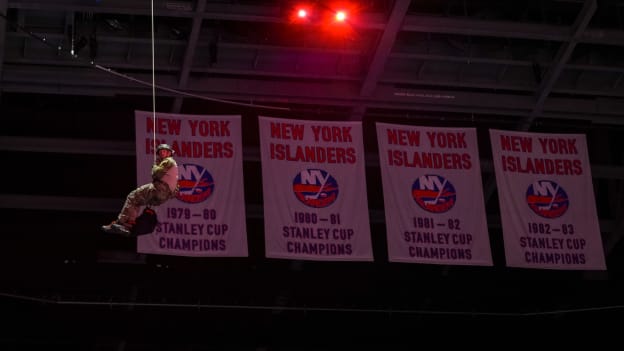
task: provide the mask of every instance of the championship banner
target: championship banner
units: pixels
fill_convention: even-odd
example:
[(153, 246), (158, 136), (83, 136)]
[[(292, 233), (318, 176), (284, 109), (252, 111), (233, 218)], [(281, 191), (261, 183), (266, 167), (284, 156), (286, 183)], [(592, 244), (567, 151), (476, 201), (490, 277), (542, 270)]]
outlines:
[(163, 143), (169, 144), (175, 151), (174, 158), (178, 164), (179, 180), (179, 195), (156, 208), (159, 223), (153, 233), (138, 237), (137, 251), (141, 253), (203, 257), (223, 256), (248, 257), (243, 184), (241, 127), (241, 116), (214, 116), (188, 115), (157, 113), (155, 124), (152, 112), (135, 111), (136, 131), (137, 179), (139, 185), (151, 182), (151, 169), (154, 162), (154, 132), (157, 145)]
[(606, 270), (605, 261), (595, 203), (585, 136), (576, 134), (551, 134), (490, 130), (490, 134), (500, 206), (506, 261), (509, 267), (579, 270)]
[(259, 117), (259, 123), (263, 186), (266, 257), (273, 258), (316, 260), (373, 261), (370, 233), (361, 122), (340, 122), (308, 121)]
[(471, 128), (434, 128), (376, 123), (384, 199), (389, 260), (397, 262), (460, 265), (472, 265), (491, 266), (492, 262), (484, 203), (476, 131)]

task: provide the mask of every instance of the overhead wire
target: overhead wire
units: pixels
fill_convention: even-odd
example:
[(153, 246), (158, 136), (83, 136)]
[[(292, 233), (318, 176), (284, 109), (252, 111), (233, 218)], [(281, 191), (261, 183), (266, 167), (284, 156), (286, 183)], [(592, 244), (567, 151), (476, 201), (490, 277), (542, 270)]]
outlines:
[(2, 18), (15, 29), (20, 31), (37, 40), (60, 53), (67, 54), (72, 58), (77, 61), (107, 73), (142, 85), (169, 92), (177, 95), (195, 98), (208, 101), (241, 107), (261, 109), (281, 111), (291, 111), (290, 107), (282, 107), (240, 102), (216, 98), (203, 95), (195, 94), (155, 84), (155, 82), (148, 82), (114, 70), (96, 63), (95, 60), (86, 60), (80, 57), (76, 54), (72, 54), (61, 46), (56, 46), (48, 42), (46, 38), (38, 35), (20, 25), (15, 23), (8, 18), (6, 14), (0, 12), (0, 18)]
[(448, 310), (406, 309), (382, 308), (351, 308), (329, 307), (262, 305), (222, 304), (184, 303), (149, 302), (123, 301), (112, 301), (66, 300), (59, 298), (55, 299), (25, 295), (16, 293), (0, 292), (0, 297), (17, 300), (55, 305), (98, 306), (115, 307), (135, 307), (168, 308), (215, 309), (246, 310), (262, 310), (277, 311), (275, 310), (306, 312), (329, 312), (352, 313), (372, 313), (406, 315), (434, 315), (484, 317), (531, 317), (559, 315), (578, 313), (617, 311), (624, 310), (624, 305), (610, 305), (591, 307), (586, 307), (523, 312), (503, 312)]

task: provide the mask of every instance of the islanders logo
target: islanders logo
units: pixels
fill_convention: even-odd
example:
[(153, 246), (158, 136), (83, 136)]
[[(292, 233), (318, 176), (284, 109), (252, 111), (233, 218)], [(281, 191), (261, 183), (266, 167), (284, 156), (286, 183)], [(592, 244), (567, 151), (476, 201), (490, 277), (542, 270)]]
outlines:
[(443, 213), (451, 209), (456, 204), (456, 192), (454, 186), (444, 177), (437, 175), (422, 175), (412, 184), (412, 196), (416, 203), (424, 210), (433, 213)]
[(179, 167), (179, 181), (178, 179), (179, 192), (176, 197), (181, 201), (187, 203), (199, 203), (205, 200), (211, 196), (214, 190), (214, 181), (212, 176), (207, 169), (199, 165), (193, 164), (184, 164)]
[(563, 188), (556, 182), (548, 180), (538, 180), (529, 186), (526, 192), (526, 201), (529, 207), (538, 215), (545, 218), (556, 218), (562, 216), (567, 210), (569, 206), (569, 199), (567, 194)]
[(337, 181), (326, 171), (319, 169), (308, 169), (302, 171), (296, 175), (293, 181), (293, 191), (298, 200), (307, 206), (315, 208), (323, 208), (332, 204), (336, 201), (339, 191)]

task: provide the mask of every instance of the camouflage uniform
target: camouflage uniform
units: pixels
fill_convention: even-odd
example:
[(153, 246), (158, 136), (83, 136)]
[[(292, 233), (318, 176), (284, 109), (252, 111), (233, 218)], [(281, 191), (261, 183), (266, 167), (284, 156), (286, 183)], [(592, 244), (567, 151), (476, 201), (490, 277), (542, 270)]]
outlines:
[(152, 167), (152, 183), (145, 184), (130, 192), (118, 217), (117, 223), (122, 224), (134, 224), (136, 218), (139, 214), (140, 207), (148, 205), (153, 206), (157, 206), (176, 196), (178, 192), (177, 180), (178, 176), (177, 169), (177, 164), (172, 157), (167, 157)]

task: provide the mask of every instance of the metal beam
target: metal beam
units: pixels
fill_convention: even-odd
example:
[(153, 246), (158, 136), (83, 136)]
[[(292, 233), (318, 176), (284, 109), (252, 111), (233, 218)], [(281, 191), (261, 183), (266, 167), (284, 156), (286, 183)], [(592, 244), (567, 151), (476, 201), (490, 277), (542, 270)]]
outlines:
[[(531, 91), (531, 85), (524, 85), (519, 82), (515, 84), (500, 84), (493, 80), (491, 83), (477, 80), (471, 80), (459, 82), (453, 79), (432, 79), (428, 81), (423, 81), (403, 75), (399, 77), (383, 77), (376, 82), (399, 84), (422, 84), (442, 86), (458, 86), (483, 89), (504, 90)], [(193, 69), (188, 65), (182, 65), (187, 69), (196, 72), (204, 72), (222, 74), (245, 75), (249, 76), (254, 75), (266, 77), (285, 77), (307, 79), (319, 79), (318, 75), (294, 72), (264, 71), (256, 71), (248, 69), (248, 65), (243, 65), (238, 69), (203, 68)], [(38, 55), (44, 48), (40, 48), (38, 52), (33, 52), (29, 59), (18, 59), (13, 54), (7, 62), (15, 64), (68, 66), (73, 65), (76, 61), (63, 61), (41, 58), (46, 55)], [(404, 53), (390, 53), (388, 57), (409, 60), (415, 58), (425, 60), (456, 62), (467, 62), (465, 57), (449, 55), (435, 55)], [(567, 89), (560, 88), (550, 91), (564, 93), (590, 95), (600, 95), (618, 97), (624, 97), (624, 92), (609, 90), (595, 90)], [(507, 64), (518, 67), (531, 66), (528, 61), (482, 58), (470, 58), (470, 63)], [(604, 72), (623, 72), (624, 68), (593, 65), (564, 65), (562, 69), (588, 70)], [(109, 67), (117, 69), (125, 68), (130, 69), (149, 69), (147, 63), (142, 64), (130, 63), (111, 63)], [(321, 79), (342, 80), (356, 81), (357, 76), (335, 75), (323, 75)], [(279, 48), (267, 46), (258, 46), (263, 50), (286, 50), (291, 51), (308, 50), (304, 48)], [(248, 44), (240, 45), (223, 43), (222, 47), (242, 48), (246, 46), (251, 49), (253, 45)], [(159, 69), (168, 71), (179, 70), (180, 66), (173, 66), (159, 65)], [(181, 45), (180, 41), (162, 40), (170, 45)], [(16, 34), (7, 33), (7, 38), (14, 41)], [(108, 37), (99, 37), (100, 42), (106, 42)], [(118, 38), (110, 37), (111, 42), (120, 42)], [(357, 54), (352, 49), (347, 54)], [(62, 35), (56, 35), (56, 37), (62, 38)], [(337, 54), (338, 50), (331, 51)], [(50, 38), (55, 38), (51, 33)], [(137, 42), (134, 39), (128, 41)], [(188, 77), (188, 73), (184, 76)]]
[[(531, 67), (532, 63), (526, 60), (520, 60), (504, 59), (492, 57), (479, 57), (471, 56), (471, 57), (455, 55), (431, 54), (418, 53), (394, 52), (389, 54), (389, 58), (395, 58), (399, 59), (412, 60), (440, 61), (473, 64), (479, 63), (497, 65), (505, 65), (523, 67)], [(624, 68), (620, 69), (624, 70)]]
[(490, 37), (527, 39), (543, 41), (566, 41), (568, 38), (568, 28), (560, 25), (549, 25), (515, 22), (510, 22), (492, 21), (463, 18), (440, 17), (419, 15), (408, 15), (405, 19), (403, 26), (400, 30), (410, 32), (437, 33)]
[[(534, 40), (567, 42), (569, 38), (569, 32), (567, 27), (559, 25), (548, 25), (531, 23), (507, 22), (488, 20), (417, 15), (407, 15), (400, 30), (409, 32), (440, 33), (491, 37), (529, 39)], [(102, 4), (82, 5), (49, 2), (45, 1), (11, 1), (9, 8), (66, 11), (100, 13), (150, 16), (150, 9), (143, 4), (132, 6), (131, 2), (121, 1), (107, 1)], [(231, 4), (211, 3), (203, 15), (203, 19), (274, 23), (288, 23), (288, 19), (281, 15), (279, 8), (275, 6), (262, 6)], [(624, 46), (624, 33), (618, 30), (598, 29), (592, 29), (584, 32), (578, 40), (581, 42), (608, 45)], [(375, 29), (379, 30), (384, 28), (383, 18), (376, 15), (364, 15), (361, 20), (354, 22), (354, 26), (360, 29)], [(172, 10), (162, 6), (155, 9), (155, 15), (161, 17), (193, 18), (194, 13), (189, 11)]]
[[(0, 194), (0, 209), (52, 210), (59, 211), (71, 211), (105, 213), (115, 213), (119, 211), (119, 206), (123, 203), (123, 199), (100, 198), (78, 197), (46, 196), (12, 194)], [(246, 204), (246, 218), (255, 219), (264, 219), (264, 212), (261, 204)], [(371, 223), (377, 224), (381, 224), (385, 223), (385, 217), (383, 210), (369, 209), (369, 218)], [(615, 227), (615, 221), (608, 219), (600, 219), (599, 222), (601, 232), (608, 233), (612, 232)], [(493, 228), (501, 228), (501, 223), (500, 217), (495, 215), (488, 215), (488, 227)]]
[[(81, 12), (87, 12), (97, 14), (116, 14), (146, 16), (151, 16), (151, 10), (149, 4), (143, 1), (109, 0), (99, 4), (94, 1), (90, 4), (67, 4), (67, 2), (59, 1), (54, 2), (48, 1), (23, 1), (15, 0), (10, 2), (10, 8), (40, 10), (62, 12), (66, 11)], [(256, 5), (234, 5), (222, 3), (220, 4), (212, 4), (202, 16), (205, 19), (216, 19), (237, 21), (266, 22), (274, 23), (279, 22), (286, 22), (287, 20), (279, 16), (279, 7), (267, 5), (262, 6)], [(154, 15), (158, 17), (187, 18), (191, 18), (195, 15), (193, 11), (181, 10), (166, 8), (166, 1), (155, 2)]]
[(543, 79), (537, 91), (537, 97), (535, 105), (530, 115), (521, 127), (521, 130), (528, 130), (537, 116), (543, 112), (545, 100), (551, 92), (555, 83), (557, 82), (565, 65), (568, 61), (574, 49), (589, 23), (595, 12), (597, 7), (596, 0), (586, 0), (572, 28), (572, 34), (568, 41), (562, 44), (554, 60), (554, 64)]
[(363, 121), (364, 116), (366, 111), (366, 106), (364, 105), (357, 105), (352, 108), (349, 120), (354, 121), (359, 121), (359, 122)]
[[(109, 141), (95, 141), (87, 139), (63, 139), (10, 136), (0, 136), (0, 151), (31, 152), (59, 153), (74, 154), (101, 155), (130, 156), (135, 156), (135, 142)], [(591, 173), (593, 178), (615, 179), (624, 180), (624, 166), (596, 165), (594, 163), (591, 167)], [(260, 151), (256, 148), (247, 147), (243, 149), (243, 160), (246, 162), (260, 162)], [(365, 158), (367, 167), (375, 167), (379, 166), (379, 161), (378, 154), (374, 153), (366, 153)], [(493, 173), (493, 165), (491, 160), (485, 159), (481, 159), (480, 163), (483, 173)]]
[(398, 32), (412, 0), (395, 0), (394, 5), (387, 23), (373, 56), (361, 89), (360, 95), (365, 96), (370, 96), (372, 93), (384, 69), (385, 64), (394, 44)]
[[(178, 85), (178, 89), (185, 89), (192, 66), (196, 48), (198, 44), (202, 21), (202, 14), (204, 13), (206, 5), (206, 0), (198, 0), (192, 22), (192, 26), (187, 45), (181, 69)], [(183, 102), (183, 97), (175, 97), (171, 113), (179, 113)]]
[[(441, 76), (434, 79), (420, 80), (417, 74), (408, 75), (403, 72), (389, 72), (381, 77), (376, 83), (410, 84), (414, 85), (457, 86), (471, 88), (501, 90), (532, 91), (533, 87), (526, 81), (517, 81), (512, 84), (502, 84), (494, 78), (489, 82), (481, 78), (459, 81)], [(307, 72), (300, 72), (257, 70), (251, 70), (249, 65), (242, 63), (240, 68), (228, 67), (229, 68), (205, 67), (190, 68), (191, 72), (204, 73), (283, 78), (316, 79), (355, 81), (359, 79), (356, 75), (349, 75), (325, 74), (321, 76)], [(527, 61), (478, 57), (467, 58), (462, 56), (446, 55), (435, 55), (415, 53), (392, 53), (387, 57), (407, 62), (414, 59), (428, 61), (440, 61), (470, 64), (475, 63), (506, 65), (530, 69), (531, 62)], [(62, 60), (52, 57), (46, 57), (50, 50), (48, 47), (30, 48), (30, 57), (22, 58), (15, 54), (7, 52), (5, 65), (51, 65), (59, 67), (75, 66), (81, 62), (69, 60)], [(578, 89), (561, 87), (556, 89), (552, 88), (551, 93), (555, 92), (567, 94), (624, 97), (624, 92), (613, 89)], [(562, 69), (579, 70), (603, 73), (624, 73), (624, 68), (616, 66), (608, 66), (588, 64), (566, 64)], [(150, 70), (148, 62), (140, 63), (111, 62), (106, 65), (113, 69)], [(267, 50), (283, 52), (303, 51), (315, 52), (304, 48), (291, 48), (266, 46), (258, 45), (254, 50)], [(249, 44), (241, 45), (236, 44), (220, 43), (220, 49), (247, 49), (251, 50), (255, 47)], [(181, 66), (160, 64), (159, 69), (165, 71), (178, 71)], [(11, 33), (7, 33), (7, 39), (13, 41), (28, 37)], [(99, 41), (103, 43), (119, 42), (118, 38), (110, 41), (105, 37), (99, 37)], [(50, 34), (49, 39), (62, 39), (63, 35), (54, 35)], [(180, 45), (179, 41), (169, 41), (171, 45)], [(331, 50), (331, 54), (341, 54), (340, 50)], [(542, 68), (549, 69), (550, 64), (544, 64)], [(345, 54), (352, 55), (357, 55), (351, 50)], [(280, 65), (274, 65), (278, 70)], [(400, 61), (396, 65), (402, 65)], [(145, 38), (144, 44), (148, 43)], [(221, 51), (226, 54), (226, 50)], [(250, 62), (254, 59), (250, 57)]]
[[(390, 73), (379, 79), (377, 83), (420, 85), (451, 87), (459, 87), (509, 91), (529, 92), (534, 90), (529, 84), (522, 84), (518, 81), (514, 84), (503, 84), (498, 80), (493, 80), (489, 82), (476, 79), (465, 80), (461, 82), (451, 79), (438, 78), (425, 80), (411, 78), (407, 75), (400, 72)], [(192, 70), (196, 72), (210, 73), (215, 74), (280, 78), (312, 79), (319, 80), (319, 76), (315, 74), (298, 73), (258, 70), (213, 68), (197, 68)], [(599, 96), (624, 97), (624, 91), (615, 90), (615, 88), (601, 90), (573, 89), (561, 87), (556, 89), (552, 89), (551, 93), (575, 94), (580, 95)], [(76, 65), (73, 61), (60, 61), (37, 58), (25, 59), (14, 59), (7, 60), (5, 65), (13, 67), (17, 65), (50, 65), (69, 68)], [(624, 68), (590, 65), (566, 65), (565, 69), (583, 70), (599, 72), (608, 72), (617, 73), (624, 72)], [(446, 56), (414, 55), (424, 60), (455, 62), (466, 62), (465, 58)], [(148, 70), (146, 64), (122, 63), (113, 63), (108, 66), (113, 69)], [(325, 75), (320, 79), (336, 81), (358, 81), (358, 77), (341, 75)], [(504, 60), (488, 59), (473, 59), (474, 63), (505, 64)], [(528, 68), (531, 64), (527, 61), (510, 61), (508, 65)], [(160, 69), (170, 71), (178, 70), (179, 66), (171, 66), (159, 65)]]
[(107, 140), (73, 139), (50, 138), (28, 137), (2, 136), (0, 139), (0, 150), (8, 151), (29, 152), (52, 153), (82, 154), (89, 155), (104, 155), (135, 156), (135, 143)]
[(28, 195), (0, 194), (0, 208), (26, 209), (31, 210), (50, 210), (67, 211), (90, 212), (118, 212), (124, 199), (78, 197), (56, 196)]
[[(587, 0), (584, 4), (572, 28), (572, 36), (564, 43), (563, 43), (558, 51), (554, 60), (554, 65), (550, 68), (538, 87), (536, 95), (537, 96), (535, 104), (530, 114), (520, 126), (519, 129), (525, 131), (529, 130), (535, 118), (543, 113), (546, 98), (550, 94), (555, 83), (559, 78), (563, 69), (574, 49), (579, 38), (585, 30), (596, 9), (596, 0)], [(485, 183), (484, 190), (484, 199), (487, 204), (493, 194), (496, 187), (496, 183), (494, 175), (490, 175)]]
[[(210, 85), (206, 85), (203, 80), (191, 78), (186, 91), (200, 100), (203, 96), (234, 101), (253, 101), (258, 104), (284, 103), (295, 104), (322, 104), (351, 107), (364, 104), (369, 108), (383, 108), (408, 111), (435, 111), (516, 116), (520, 119), (527, 117), (534, 105), (534, 99), (530, 96), (446, 90), (419, 89), (400, 89), (392, 86), (380, 85), (369, 99), (359, 96), (359, 84), (352, 82), (288, 82), (213, 78)], [(91, 69), (78, 73), (77, 68), (71, 71), (37, 67), (5, 69), (1, 90), (8, 92), (84, 95), (115, 95), (120, 94), (150, 96), (152, 91), (144, 86)], [(597, 99), (593, 100), (556, 97), (548, 99), (541, 117), (571, 120), (583, 120), (607, 124), (624, 125), (624, 103), (614, 99)], [(161, 75), (158, 84), (166, 87), (177, 85), (177, 77)], [(149, 75), (138, 75), (134, 77), (144, 81), (150, 81)], [(159, 95), (176, 97), (176, 93), (164, 92)]]

